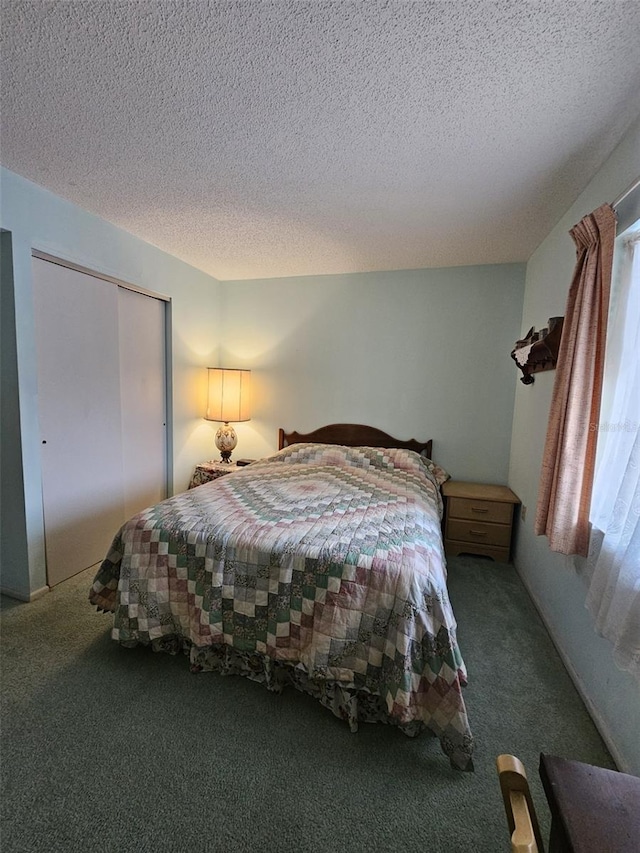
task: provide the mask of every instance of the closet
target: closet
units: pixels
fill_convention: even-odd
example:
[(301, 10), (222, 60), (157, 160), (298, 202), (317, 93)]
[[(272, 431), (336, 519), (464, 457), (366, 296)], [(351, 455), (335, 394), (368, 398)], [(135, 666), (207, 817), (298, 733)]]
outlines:
[(134, 513), (167, 496), (166, 301), (80, 269), (34, 255), (32, 262), (45, 539), (48, 585), (52, 586), (104, 559), (112, 539), (123, 522)]

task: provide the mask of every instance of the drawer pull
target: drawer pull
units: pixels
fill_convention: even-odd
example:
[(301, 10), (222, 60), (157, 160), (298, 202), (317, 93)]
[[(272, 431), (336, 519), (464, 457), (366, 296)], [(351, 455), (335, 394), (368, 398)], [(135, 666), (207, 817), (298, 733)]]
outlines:
[(487, 531), (483, 531), (471, 529), (470, 528), (469, 532), (471, 535), (480, 536), (485, 536), (487, 535)]
[(485, 514), (489, 512), (488, 508), (472, 507), (471, 506), (471, 511), (475, 513), (480, 513)]

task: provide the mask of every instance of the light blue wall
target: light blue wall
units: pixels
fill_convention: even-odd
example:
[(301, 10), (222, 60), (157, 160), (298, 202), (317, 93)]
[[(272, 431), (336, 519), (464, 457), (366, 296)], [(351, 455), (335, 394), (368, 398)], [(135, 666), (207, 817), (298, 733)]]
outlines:
[[(586, 589), (574, 568), (573, 560), (550, 552), (545, 537), (534, 537), (533, 526), (543, 450), (555, 372), (536, 375), (534, 386), (517, 384), (509, 476), (510, 485), (528, 508), (526, 521), (519, 525), (515, 559), (516, 565), (537, 604), (553, 638), (621, 768), (640, 776), (640, 686), (627, 674), (616, 669), (610, 644), (595, 634), (591, 619), (585, 608)], [(621, 143), (575, 203), (532, 256), (527, 266), (521, 333), (533, 325), (540, 328), (550, 316), (564, 315), (567, 294), (575, 263), (575, 248), (568, 231), (582, 217), (605, 202), (613, 202), (640, 174), (640, 119), (631, 128)]]
[(278, 427), (307, 431), (336, 421), (371, 424), (399, 438), (434, 439), (434, 457), (457, 478), (502, 483), (507, 480), (516, 369), (509, 355), (520, 330), (525, 266), (517, 264), (223, 282), (224, 319), (223, 356), (229, 366), (252, 366), (255, 379), (255, 418), (238, 433), (241, 456), (258, 457), (274, 450)]
[(175, 492), (186, 488), (194, 463), (211, 456), (214, 430), (201, 418), (205, 408), (206, 366), (217, 363), (220, 334), (219, 284), (215, 279), (3, 168), (0, 174), (0, 226), (11, 233), (13, 252), (13, 282), (3, 275), (2, 288), (13, 286), (15, 309), (15, 360), (2, 363), (3, 407), (19, 416), (20, 436), (13, 443), (22, 449), (22, 483), (19, 466), (6, 469), (1, 493), (15, 496), (26, 532), (27, 563), (24, 559), (24, 530), (2, 536), (2, 587), (25, 597), (46, 585), (44, 550), (38, 406), (31, 271), (31, 253), (33, 248), (172, 298), (171, 352), (173, 373), (173, 483)]

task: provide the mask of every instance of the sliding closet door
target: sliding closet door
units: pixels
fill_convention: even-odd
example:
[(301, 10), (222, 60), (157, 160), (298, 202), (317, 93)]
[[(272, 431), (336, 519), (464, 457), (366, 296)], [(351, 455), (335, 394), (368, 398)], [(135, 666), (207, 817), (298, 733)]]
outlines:
[(42, 467), (47, 577), (50, 587), (105, 558), (112, 539), (124, 521), (142, 509), (166, 497), (166, 445), (165, 302), (122, 287), (113, 282), (48, 261), (33, 258), (33, 272), (38, 371), (38, 402), (42, 443)]
[(122, 440), (124, 480), (124, 505), (126, 518), (166, 498), (166, 386), (165, 363), (165, 302), (118, 286), (119, 346)]
[(104, 558), (112, 538), (124, 519), (118, 326), (118, 289), (111, 283), (34, 257), (33, 262), (34, 306), (38, 369), (38, 401), (42, 446), (42, 479), (48, 584), (54, 585)]

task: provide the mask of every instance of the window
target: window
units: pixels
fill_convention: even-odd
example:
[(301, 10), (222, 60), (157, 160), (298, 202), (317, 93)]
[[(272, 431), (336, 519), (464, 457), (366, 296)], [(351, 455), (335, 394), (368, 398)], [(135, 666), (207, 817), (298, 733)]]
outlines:
[(616, 663), (640, 680), (640, 219), (616, 239), (606, 351), (603, 396), (599, 423), (591, 426), (598, 431), (598, 450), (590, 518), (592, 529), (590, 552), (587, 564), (589, 575), (587, 606), (593, 615), (597, 631), (613, 643)]

